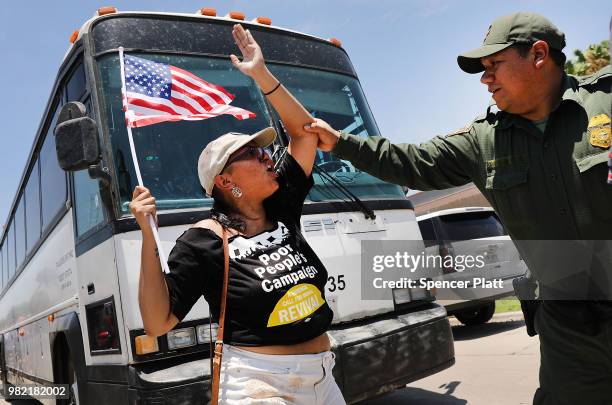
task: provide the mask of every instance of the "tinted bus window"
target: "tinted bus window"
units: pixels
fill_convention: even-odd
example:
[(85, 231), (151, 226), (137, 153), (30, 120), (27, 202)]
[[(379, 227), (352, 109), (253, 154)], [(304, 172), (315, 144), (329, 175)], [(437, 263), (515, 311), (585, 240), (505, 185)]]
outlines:
[(55, 141), (53, 132), (57, 119), (56, 113), (47, 131), (47, 134), (40, 153), (40, 173), (41, 195), (45, 197), (42, 200), (42, 230), (46, 228), (57, 213), (64, 206), (66, 199), (66, 180), (65, 173), (59, 166), (55, 146)]
[(10, 280), (15, 272), (15, 247), (14, 228), (12, 220), (11, 222), (7, 236), (6, 243), (8, 258), (8, 274)]
[(39, 183), (38, 160), (32, 170), (25, 189), (26, 207), (26, 251), (29, 252), (39, 239), (41, 232), (40, 203), (40, 190)]
[(422, 237), (424, 241), (426, 247), (428, 247), (437, 244), (436, 236), (434, 231), (433, 224), (431, 219), (427, 219), (418, 222)]
[(25, 234), (25, 200), (22, 195), (17, 206), (17, 209), (15, 214), (14, 223), (16, 254), (16, 262), (15, 266), (16, 268), (20, 266), (25, 258), (26, 235)]
[(87, 170), (74, 172), (74, 187), (77, 233), (80, 236), (104, 220), (104, 214), (98, 181), (90, 178)]
[(2, 257), (3, 273), (4, 285), (7, 285), (8, 283), (9, 276), (8, 271), (8, 256), (7, 241), (7, 237), (3, 243), (2, 250), (3, 259)]
[(66, 86), (67, 92), (67, 101), (78, 101), (82, 97), (85, 92), (86, 88), (86, 84), (85, 75), (83, 64), (79, 64), (79, 65), (73, 73)]
[(456, 241), (475, 239), (499, 236), (506, 234), (503, 227), (493, 212), (468, 212), (466, 213), (444, 215), (439, 217), (444, 239)]
[(4, 271), (4, 249), (2, 246), (0, 249), (0, 290), (1, 292), (5, 284)]

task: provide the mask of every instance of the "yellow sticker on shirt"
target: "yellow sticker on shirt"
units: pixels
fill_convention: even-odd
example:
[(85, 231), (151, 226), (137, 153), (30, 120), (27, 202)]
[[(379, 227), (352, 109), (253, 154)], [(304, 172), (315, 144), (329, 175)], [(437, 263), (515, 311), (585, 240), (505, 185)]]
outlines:
[(608, 148), (612, 145), (612, 131), (610, 125), (610, 117), (606, 114), (601, 114), (595, 116), (591, 118), (588, 125), (589, 139), (590, 144), (597, 147)]
[(291, 288), (277, 303), (268, 320), (267, 327), (273, 327), (293, 323), (309, 316), (325, 303), (320, 290), (312, 284), (305, 283), (299, 284)]

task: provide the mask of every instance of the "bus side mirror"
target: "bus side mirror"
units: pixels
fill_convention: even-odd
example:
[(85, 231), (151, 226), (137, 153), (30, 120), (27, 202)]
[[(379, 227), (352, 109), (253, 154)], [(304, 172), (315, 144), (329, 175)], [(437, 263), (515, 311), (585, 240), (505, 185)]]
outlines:
[(62, 169), (68, 171), (76, 171), (88, 168), (92, 165), (97, 165), (101, 159), (96, 122), (92, 119), (86, 116), (86, 108), (81, 102), (70, 102), (62, 107), (58, 119), (58, 123), (54, 130), (56, 145), (56, 150), (59, 164)]

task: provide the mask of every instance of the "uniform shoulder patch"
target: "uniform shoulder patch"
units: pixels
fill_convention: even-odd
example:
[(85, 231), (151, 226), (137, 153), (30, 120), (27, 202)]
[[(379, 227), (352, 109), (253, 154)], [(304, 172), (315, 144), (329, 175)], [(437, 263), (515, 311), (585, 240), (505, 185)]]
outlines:
[(471, 123), (459, 129), (449, 133), (444, 136), (445, 138), (448, 137), (464, 134), (469, 132), (471, 129), (473, 125), (473, 123)]
[(489, 117), (490, 116), (495, 114), (496, 113), (492, 111), (492, 106), (489, 106), (486, 113), (478, 115), (479, 116), (475, 117), (472, 123), (481, 122), (482, 122), (488, 119)]
[(472, 122), (465, 126), (455, 131), (449, 133), (444, 136), (444, 137), (448, 137), (458, 135), (469, 133), (473, 127), (475, 123), (482, 122), (486, 120), (490, 114), (487, 111), (487, 113), (477, 116)]

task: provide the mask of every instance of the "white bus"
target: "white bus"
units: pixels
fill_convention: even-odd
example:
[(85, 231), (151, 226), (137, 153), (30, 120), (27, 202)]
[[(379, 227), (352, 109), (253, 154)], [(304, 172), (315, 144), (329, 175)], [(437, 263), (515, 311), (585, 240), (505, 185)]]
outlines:
[[(138, 302), (141, 233), (127, 207), (136, 181), (122, 108), (118, 48), (122, 46), (128, 53), (177, 66), (224, 87), (237, 96), (232, 105), (256, 112), (257, 118), (240, 121), (228, 116), (205, 120), (162, 123), (133, 130), (144, 182), (157, 198), (161, 241), (167, 254), (178, 236), (193, 223), (210, 216), (211, 200), (204, 196), (195, 171), (198, 154), (211, 139), (230, 131), (250, 133), (271, 125), (280, 133), (277, 147), (287, 143), (282, 123), (253, 82), (233, 68), (227, 56), (237, 52), (231, 36), (232, 25), (240, 20), (254, 33), (275, 76), (317, 117), (354, 134), (369, 136), (379, 133), (349, 58), (337, 40), (326, 40), (272, 26), (266, 17), (247, 22), (239, 12), (220, 18), (213, 9), (204, 9), (194, 15), (118, 11), (105, 7), (73, 34), (72, 44), (60, 68), (0, 240), (0, 377), (5, 396), (9, 385), (63, 383), (71, 386), (69, 403), (112, 404), (206, 403), (209, 383), (208, 307), (202, 297), (175, 330), (156, 339), (145, 335)], [(315, 183), (303, 209), (302, 231), (329, 271), (326, 295), (335, 314), (331, 335), (337, 359), (334, 374), (349, 404), (376, 396), (453, 365), (454, 360), (453, 339), (445, 310), (421, 291), (396, 290), (379, 300), (361, 300), (361, 240), (421, 240), (413, 209), (400, 187), (385, 183), (324, 152), (316, 160)], [(72, 143), (66, 143), (66, 133), (54, 135), (55, 126), (72, 118)], [(77, 144), (89, 146), (79, 156)], [(63, 156), (64, 169), (60, 168), (57, 156)], [(85, 115), (75, 102), (85, 105)]]

